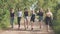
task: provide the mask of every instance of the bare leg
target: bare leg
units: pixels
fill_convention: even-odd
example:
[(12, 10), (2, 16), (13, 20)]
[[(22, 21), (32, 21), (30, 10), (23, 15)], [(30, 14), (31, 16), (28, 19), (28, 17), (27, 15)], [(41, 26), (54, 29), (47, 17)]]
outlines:
[(40, 28), (41, 30), (41, 22), (39, 22)]
[(33, 30), (33, 21), (31, 24), (31, 30)]
[(26, 31), (26, 23), (24, 19), (24, 25)]
[(39, 23), (40, 27), (41, 30), (42, 27), (42, 19)]
[(46, 25), (46, 29), (48, 33), (48, 25)]
[(28, 29), (28, 19), (26, 22), (27, 27)]

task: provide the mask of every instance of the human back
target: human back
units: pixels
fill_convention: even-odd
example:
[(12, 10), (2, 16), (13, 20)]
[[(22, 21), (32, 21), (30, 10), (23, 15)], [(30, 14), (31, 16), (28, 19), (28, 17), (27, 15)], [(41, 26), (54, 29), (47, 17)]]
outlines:
[(46, 17), (52, 17), (53, 16), (51, 11), (48, 9), (46, 10), (49, 12), (46, 13)]

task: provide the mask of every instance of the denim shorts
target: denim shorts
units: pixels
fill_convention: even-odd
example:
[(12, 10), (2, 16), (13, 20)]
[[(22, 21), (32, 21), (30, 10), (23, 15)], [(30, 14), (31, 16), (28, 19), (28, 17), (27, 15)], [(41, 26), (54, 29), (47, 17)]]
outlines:
[(25, 16), (24, 19), (25, 21), (28, 20), (28, 16)]
[(43, 20), (43, 16), (39, 16), (39, 21)]

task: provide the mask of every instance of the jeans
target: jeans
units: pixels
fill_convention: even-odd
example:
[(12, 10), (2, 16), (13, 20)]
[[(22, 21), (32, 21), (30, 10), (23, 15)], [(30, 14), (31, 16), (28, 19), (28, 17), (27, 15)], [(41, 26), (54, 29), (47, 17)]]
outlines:
[(18, 27), (20, 27), (20, 25), (21, 17), (18, 17)]
[(11, 17), (10, 19), (10, 23), (13, 29), (13, 27), (14, 17)]
[(43, 16), (39, 16), (39, 21), (43, 20)]

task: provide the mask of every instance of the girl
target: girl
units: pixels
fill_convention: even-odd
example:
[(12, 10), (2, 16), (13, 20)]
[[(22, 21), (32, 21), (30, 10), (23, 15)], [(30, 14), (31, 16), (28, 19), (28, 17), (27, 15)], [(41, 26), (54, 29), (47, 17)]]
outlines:
[(20, 23), (22, 16), (22, 12), (19, 8), (18, 10), (18, 19), (17, 17), (18, 21), (18, 29), (20, 29)]
[(39, 10), (38, 17), (39, 15), (39, 19), (40, 29), (43, 21), (43, 15), (44, 13), (42, 8), (40, 8)]
[(51, 21), (53, 20), (53, 15), (49, 8), (48, 8), (46, 13), (45, 20), (47, 31), (48, 32), (49, 25), (48, 27), (49, 24), (51, 26), (52, 25)]
[(26, 8), (23, 10), (25, 11), (24, 14), (24, 25), (25, 29), (28, 28), (28, 9)]
[(34, 23), (32, 22), (35, 22), (35, 13), (32, 9), (31, 14), (31, 21), (30, 19), (31, 23), (31, 30), (33, 30), (33, 27)]
[(14, 9), (12, 7), (10, 10), (10, 20), (11, 28), (13, 28), (14, 16)]

